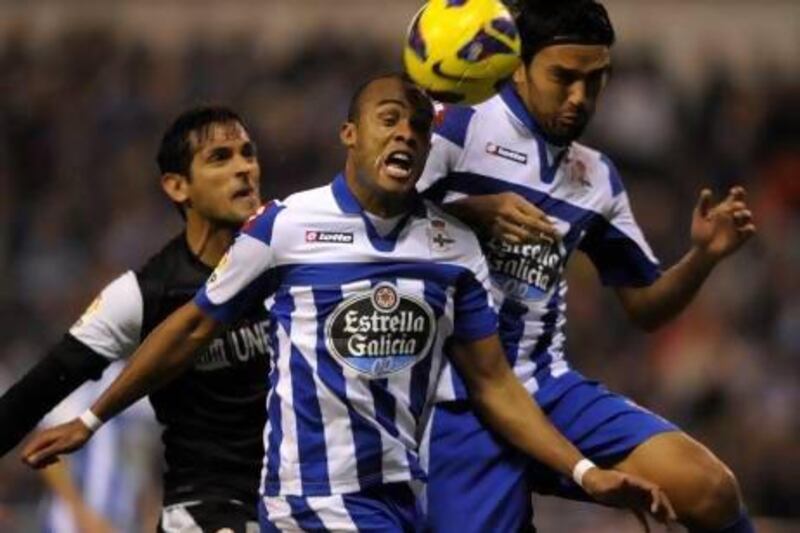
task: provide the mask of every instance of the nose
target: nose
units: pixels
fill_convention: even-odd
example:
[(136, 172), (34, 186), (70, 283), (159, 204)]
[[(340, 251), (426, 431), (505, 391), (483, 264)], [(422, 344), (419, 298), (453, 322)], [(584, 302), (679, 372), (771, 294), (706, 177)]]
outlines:
[(413, 126), (412, 126), (410, 118), (405, 118), (398, 121), (395, 127), (394, 134), (396, 140), (402, 140), (411, 146), (415, 147), (417, 143), (416, 135), (417, 133)]
[(237, 176), (245, 179), (252, 182), (256, 174), (256, 170), (258, 167), (258, 163), (256, 157), (246, 157), (240, 154), (236, 157), (236, 168), (235, 172)]
[(580, 79), (570, 85), (568, 96), (568, 103), (575, 108), (586, 108), (588, 96), (586, 82)]

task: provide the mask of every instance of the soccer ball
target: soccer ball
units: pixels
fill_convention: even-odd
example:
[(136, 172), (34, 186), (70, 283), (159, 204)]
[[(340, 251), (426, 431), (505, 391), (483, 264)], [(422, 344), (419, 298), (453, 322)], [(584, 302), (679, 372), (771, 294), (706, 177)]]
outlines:
[(501, 0), (429, 0), (413, 18), (408, 30), (403, 55), (406, 71), (413, 81), (428, 91), (431, 97), (441, 102), (472, 105), (491, 97), (510, 76), (519, 64), (520, 38), (512, 16)]

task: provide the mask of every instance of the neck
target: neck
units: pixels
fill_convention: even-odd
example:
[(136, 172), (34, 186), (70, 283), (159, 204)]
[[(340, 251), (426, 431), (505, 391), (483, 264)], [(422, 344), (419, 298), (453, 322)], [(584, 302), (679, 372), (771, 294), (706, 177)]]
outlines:
[(221, 226), (201, 217), (192, 211), (188, 209), (186, 223), (186, 238), (190, 251), (203, 263), (211, 267), (215, 267), (232, 243), (234, 236), (234, 230), (226, 226)]
[(411, 195), (396, 195), (386, 194), (371, 188), (364, 186), (357, 175), (358, 171), (352, 161), (348, 159), (345, 168), (345, 176), (348, 186), (357, 200), (364, 210), (380, 217), (387, 218), (393, 217), (408, 212)]

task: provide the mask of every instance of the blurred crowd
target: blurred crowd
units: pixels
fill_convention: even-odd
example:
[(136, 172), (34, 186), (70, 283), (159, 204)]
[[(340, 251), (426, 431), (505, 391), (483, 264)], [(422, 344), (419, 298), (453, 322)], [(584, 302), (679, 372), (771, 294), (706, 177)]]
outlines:
[[(9, 33), (0, 45), (0, 173), (0, 315), (5, 341), (0, 354), (0, 393), (45, 353), (100, 288), (122, 270), (137, 266), (180, 228), (180, 218), (160, 191), (154, 156), (163, 130), (177, 113), (189, 105), (212, 102), (229, 103), (245, 117), (258, 143), (265, 198), (282, 197), (298, 189), (325, 183), (339, 170), (344, 157), (336, 136), (353, 88), (367, 75), (399, 67), (399, 50), (376, 44), (354, 46), (336, 35), (319, 34), (286, 57), (270, 57), (245, 35), (211, 47), (199, 40), (173, 50), (117, 38), (106, 30), (83, 28), (33, 47), (24, 30)], [(800, 81), (769, 70), (746, 86), (737, 85), (725, 65), (711, 63), (694, 89), (674, 86), (654, 51), (619, 47), (613, 78), (586, 141), (608, 152), (620, 168), (640, 224), (665, 267), (677, 260), (688, 248), (690, 214), (703, 185), (723, 195), (732, 184), (746, 185), (760, 232), (756, 239), (718, 268), (688, 311), (674, 324), (648, 336), (633, 329), (609, 292), (601, 288), (589, 263), (579, 259), (572, 264), (568, 330), (570, 358), (578, 369), (676, 422), (719, 454), (737, 472), (753, 514), (799, 518), (800, 490), (800, 268)], [(0, 522), (37, 500), (39, 488), (11, 454), (0, 462)]]

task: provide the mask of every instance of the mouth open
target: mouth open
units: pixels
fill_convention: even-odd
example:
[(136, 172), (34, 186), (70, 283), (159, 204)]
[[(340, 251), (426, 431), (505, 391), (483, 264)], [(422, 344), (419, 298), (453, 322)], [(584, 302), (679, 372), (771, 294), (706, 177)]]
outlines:
[(232, 197), (234, 200), (238, 199), (254, 197), (255, 190), (251, 187), (245, 187), (238, 190), (234, 193)]
[(399, 179), (406, 179), (410, 177), (414, 162), (414, 157), (410, 152), (400, 150), (391, 152), (384, 160), (383, 163), (387, 174), (391, 177)]

